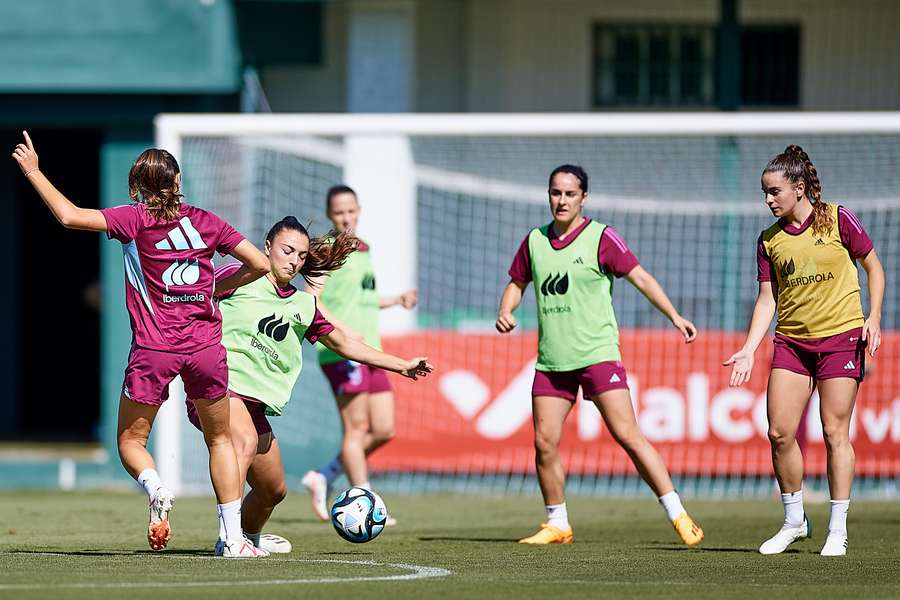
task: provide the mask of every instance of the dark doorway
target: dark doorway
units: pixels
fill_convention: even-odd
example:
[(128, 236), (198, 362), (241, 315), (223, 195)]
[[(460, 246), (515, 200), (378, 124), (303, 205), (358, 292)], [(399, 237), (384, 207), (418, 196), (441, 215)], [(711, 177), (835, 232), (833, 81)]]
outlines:
[[(8, 202), (16, 205), (14, 263), (17, 274), (11, 281), (18, 305), (4, 317), (13, 320), (16, 369), (15, 429), (3, 437), (36, 440), (85, 441), (96, 440), (100, 412), (99, 379), (100, 342), (99, 295), (99, 254), (100, 234), (65, 229), (58, 223), (10, 158), (5, 160), (13, 169), (12, 185), (4, 186), (11, 192)], [(41, 169), (58, 189), (77, 205), (86, 208), (99, 208), (101, 130), (60, 129), (48, 130), (29, 130), (39, 156)], [(0, 136), (10, 151), (22, 138), (20, 131), (6, 131)]]

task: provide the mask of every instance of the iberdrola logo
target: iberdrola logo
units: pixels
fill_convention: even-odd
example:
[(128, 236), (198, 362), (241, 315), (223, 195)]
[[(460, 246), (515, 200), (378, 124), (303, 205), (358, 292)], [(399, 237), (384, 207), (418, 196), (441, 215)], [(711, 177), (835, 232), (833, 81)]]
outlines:
[(267, 336), (279, 342), (284, 341), (290, 326), (290, 321), (284, 321), (280, 315), (277, 319), (274, 313), (273, 315), (265, 317), (258, 322), (258, 329), (259, 333)]
[(781, 273), (785, 278), (795, 273), (795, 265), (792, 257), (788, 263), (784, 263), (781, 268)]
[(564, 295), (567, 291), (569, 287), (569, 281), (568, 274), (564, 273), (563, 275), (551, 273), (543, 282), (540, 288), (541, 292), (544, 296), (551, 295)]
[(834, 274), (830, 271), (826, 273), (819, 273), (817, 264), (812, 258), (804, 265), (798, 269), (795, 265), (793, 257), (786, 263), (782, 264), (780, 270), (783, 281), (783, 285), (787, 288), (806, 285), (823, 282), (834, 279)]

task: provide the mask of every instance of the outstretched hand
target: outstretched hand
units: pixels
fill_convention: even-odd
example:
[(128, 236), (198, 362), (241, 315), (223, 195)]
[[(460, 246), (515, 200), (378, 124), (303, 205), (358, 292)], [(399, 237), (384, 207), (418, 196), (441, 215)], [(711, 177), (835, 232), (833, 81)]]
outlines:
[(402, 307), (406, 309), (410, 309), (414, 308), (417, 304), (417, 289), (412, 289), (404, 292), (398, 296), (398, 302)]
[(416, 380), (420, 377), (426, 376), (432, 372), (434, 368), (433, 365), (429, 364), (427, 357), (417, 357), (410, 360), (404, 368), (401, 374), (406, 377)]
[(13, 159), (17, 162), (24, 175), (28, 175), (33, 172), (38, 170), (38, 156), (34, 149), (33, 143), (27, 131), (23, 131), (24, 143), (18, 143), (12, 154)]
[(732, 387), (738, 387), (749, 381), (754, 363), (754, 358), (753, 354), (746, 350), (742, 349), (735, 353), (725, 361), (723, 362), (723, 366), (733, 365), (729, 385)]

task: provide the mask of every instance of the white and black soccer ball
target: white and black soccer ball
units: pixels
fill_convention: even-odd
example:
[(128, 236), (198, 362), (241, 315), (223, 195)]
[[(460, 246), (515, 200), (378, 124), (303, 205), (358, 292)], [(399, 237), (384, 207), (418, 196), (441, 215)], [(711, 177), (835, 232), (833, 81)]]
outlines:
[(381, 498), (373, 492), (359, 487), (353, 487), (339, 494), (331, 509), (331, 521), (338, 534), (347, 541), (354, 543), (364, 543), (370, 541), (379, 535), (384, 528), (387, 518), (386, 506)]

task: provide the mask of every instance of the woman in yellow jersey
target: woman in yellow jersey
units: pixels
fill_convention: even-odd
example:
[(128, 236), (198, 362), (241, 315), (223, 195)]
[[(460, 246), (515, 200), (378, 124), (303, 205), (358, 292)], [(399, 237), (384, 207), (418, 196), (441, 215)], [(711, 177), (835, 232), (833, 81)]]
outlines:
[(520, 305), (526, 285), (533, 280), (537, 302), (539, 332), (538, 355), (532, 393), (536, 469), (545, 505), (546, 521), (537, 533), (519, 541), (524, 544), (569, 544), (574, 538), (565, 503), (565, 472), (558, 452), (564, 423), (573, 406), (580, 386), (584, 396), (596, 404), (616, 441), (625, 449), (639, 473), (652, 489), (682, 541), (691, 546), (702, 542), (703, 532), (685, 511), (662, 458), (638, 428), (619, 348), (618, 328), (612, 306), (613, 277), (625, 277), (681, 332), (687, 344), (697, 336), (696, 327), (680, 315), (661, 286), (639, 263), (615, 229), (584, 217), (582, 211), (588, 190), (588, 175), (580, 166), (562, 165), (551, 172), (548, 185), (549, 205), (553, 222), (533, 230), (524, 238), (509, 270), (510, 281), (503, 292), (495, 328), (505, 335), (518, 325), (512, 311)]
[[(856, 216), (844, 207), (822, 202), (817, 170), (802, 147), (791, 145), (769, 162), (762, 175), (762, 188), (767, 206), (779, 220), (760, 235), (757, 245), (759, 291), (745, 345), (723, 364), (732, 366), (730, 385), (738, 386), (749, 380), (754, 361), (754, 353), (767, 331), (777, 306), (778, 313), (772, 367), (767, 386), (767, 409), (774, 470), (782, 495), (785, 517), (781, 530), (759, 547), (760, 554), (781, 554), (791, 543), (811, 536), (811, 528), (803, 508), (802, 494), (803, 458), (796, 437), (802, 413), (817, 386), (827, 455), (827, 469), (831, 500), (831, 516), (822, 556), (846, 555), (847, 543), (846, 517), (849, 505), (855, 458), (849, 435), (850, 420), (858, 388), (864, 376), (866, 346), (873, 357), (881, 341), (880, 323), (885, 281), (884, 270), (870, 240)], [(870, 303), (869, 318), (863, 319), (856, 261), (860, 262), (867, 274)]]
[[(384, 370), (349, 360), (319, 345), (319, 363), (331, 386), (339, 409), (343, 430), (341, 450), (331, 461), (319, 469), (308, 471), (301, 481), (310, 492), (313, 511), (319, 519), (326, 521), (330, 519), (326, 504), (328, 490), (334, 480), (344, 471), (352, 485), (369, 488), (366, 457), (392, 439), (394, 434), (394, 394)], [(368, 245), (360, 240), (357, 250), (339, 270), (318, 281), (309, 291), (317, 297), (322, 312), (337, 328), (377, 349), (381, 348), (378, 327), (378, 313), (382, 309), (398, 305), (411, 310), (417, 303), (416, 290), (409, 290), (397, 296), (382, 297), (378, 293)], [(355, 234), (360, 214), (360, 206), (354, 189), (344, 185), (336, 185), (329, 190), (326, 197), (326, 212), (336, 231)], [(395, 520), (389, 516), (386, 525), (395, 525)]]

